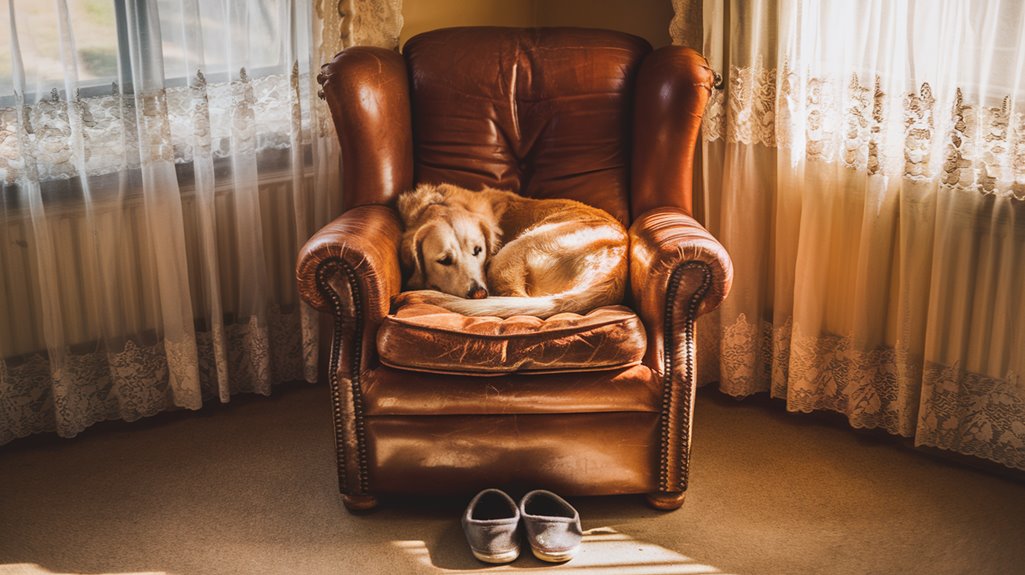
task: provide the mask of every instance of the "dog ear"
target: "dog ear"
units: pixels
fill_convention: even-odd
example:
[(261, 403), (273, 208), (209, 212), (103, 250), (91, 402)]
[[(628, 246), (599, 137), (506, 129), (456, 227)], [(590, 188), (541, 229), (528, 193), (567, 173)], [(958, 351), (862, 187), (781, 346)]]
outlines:
[(422, 249), (424, 231), (427, 226), (422, 226), (412, 230), (407, 230), (403, 235), (400, 245), (400, 260), (403, 268), (411, 270), (411, 274), (406, 283), (407, 287), (413, 289), (424, 289), (426, 282)]
[(494, 222), (482, 218), (480, 221), (481, 231), (485, 239), (486, 247), (485, 252), (488, 256), (492, 256), (497, 253), (501, 245), (501, 231)]
[(503, 191), (484, 185), (481, 190), (476, 194), (482, 201), (486, 202), (489, 210), (495, 221), (499, 221), (504, 214), (508, 206), (510, 196), (515, 196), (511, 192)]
[(481, 217), (489, 219), (494, 219), (494, 214), (490, 199), (487, 194), (459, 188), (449, 189), (448, 201), (462, 207), (466, 210)]
[(408, 229), (414, 226), (421, 218), (424, 213), (430, 206), (443, 203), (445, 199), (444, 195), (434, 184), (421, 184), (413, 190), (404, 193), (397, 199), (397, 208), (404, 225)]

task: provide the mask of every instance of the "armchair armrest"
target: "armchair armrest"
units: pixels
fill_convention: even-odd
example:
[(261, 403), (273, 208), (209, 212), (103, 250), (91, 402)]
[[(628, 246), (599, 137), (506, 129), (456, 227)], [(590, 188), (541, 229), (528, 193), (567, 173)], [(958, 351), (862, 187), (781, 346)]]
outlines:
[(663, 383), (661, 430), (659, 494), (648, 499), (656, 507), (673, 508), (678, 507), (687, 488), (695, 381), (695, 320), (701, 314), (713, 310), (728, 294), (732, 280), (732, 263), (726, 251), (716, 239), (681, 208), (663, 207), (646, 212), (636, 219), (630, 229), (630, 287), (636, 311), (647, 329), (648, 342), (645, 363), (659, 375)]
[(398, 246), (402, 228), (397, 214), (392, 208), (381, 205), (366, 205), (351, 209), (317, 232), (301, 249), (296, 269), (299, 292), (303, 300), (316, 309), (333, 315), (333, 330), (325, 369), (331, 390), (334, 414), (339, 485), (347, 507), (358, 508), (373, 505), (367, 494), (366, 440), (361, 383), (362, 376), (373, 363), (376, 353), (374, 342), (380, 322), (388, 312), (391, 298), (402, 289)]
[[(367, 472), (361, 377), (376, 362), (376, 335), (380, 322), (387, 313), (392, 296), (400, 291), (401, 275), (397, 250), (402, 228), (396, 213), (384, 205), (412, 186), (413, 164), (411, 117), (407, 70), (404, 58), (394, 51), (368, 46), (353, 46), (336, 55), (333, 61), (323, 66), (317, 78), (322, 87), (321, 96), (327, 101), (340, 142), (342, 173), (341, 197), (343, 206), (356, 206), (314, 235), (301, 250), (296, 270), (301, 297), (314, 308), (332, 314), (329, 348), (322, 344), (321, 372), (329, 381), (333, 403), (339, 483), (345, 505), (353, 510), (373, 506), (373, 498), (367, 495)], [(322, 329), (328, 322), (322, 317)]]
[(630, 265), (631, 292), (642, 320), (648, 323), (662, 323), (668, 296), (674, 276), (678, 277), (675, 295), (677, 301), (692, 301), (694, 318), (717, 308), (730, 290), (733, 272), (730, 257), (720, 243), (692, 217), (680, 208), (665, 207), (648, 211), (636, 219), (630, 229), (631, 254)]
[[(362, 313), (370, 323), (378, 323), (388, 312), (391, 298), (401, 290), (401, 273), (399, 265), (398, 246), (402, 228), (398, 216), (392, 208), (379, 205), (367, 205), (354, 208), (346, 212), (320, 230), (306, 242), (299, 254), (296, 273), (300, 296), (310, 305), (321, 312), (338, 313), (337, 302), (343, 303), (342, 313)], [(346, 302), (334, 299), (330, 292), (333, 273), (343, 271), (350, 285), (358, 287), (358, 294), (353, 294), (358, 300), (359, 310), (347, 309)]]

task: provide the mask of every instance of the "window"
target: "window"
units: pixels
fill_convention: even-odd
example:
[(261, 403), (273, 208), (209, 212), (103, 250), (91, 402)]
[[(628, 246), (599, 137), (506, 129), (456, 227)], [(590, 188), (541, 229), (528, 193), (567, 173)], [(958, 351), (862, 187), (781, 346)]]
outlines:
[[(191, 16), (183, 13), (183, 2), (179, 0), (76, 0), (66, 2), (67, 14), (72, 30), (75, 71), (81, 96), (109, 94), (112, 83), (117, 82), (128, 88), (132, 83), (132, 63), (129, 46), (135, 37), (140, 44), (139, 52), (143, 57), (162, 59), (164, 86), (185, 85), (189, 60), (195, 67), (200, 61), (205, 75), (211, 81), (224, 80), (244, 66), (251, 77), (281, 69), (284, 62), (283, 43), (287, 19), (287, 3), (268, 0), (248, 3), (244, 11), (237, 8), (245, 3), (198, 2), (199, 30), (192, 30)], [(30, 102), (46, 96), (55, 88), (63, 92), (70, 66), (63, 63), (62, 52), (71, 48), (62, 44), (61, 16), (57, 3), (37, 0), (12, 0), (22, 60), (25, 68), (26, 90)], [(14, 74), (11, 41), (0, 42), (0, 99), (9, 100), (14, 94)], [(129, 9), (136, 13), (135, 21), (159, 21), (159, 44), (147, 46), (152, 37), (148, 30), (129, 30)], [(0, 10), (0, 27), (6, 34), (12, 29), (9, 10)], [(234, 34), (225, 29), (233, 26)], [(198, 35), (203, 42), (193, 41)]]
[[(36, 93), (46, 93), (53, 87), (64, 86), (65, 71), (61, 56), (61, 36), (56, 3), (33, 0), (12, 0), (21, 52), (26, 69), (26, 80), (36, 84), (26, 86), (27, 90)], [(118, 41), (115, 4), (114, 0), (81, 0), (68, 3), (69, 18), (75, 22), (75, 51), (80, 82), (84, 85), (109, 85), (118, 78)], [(7, 38), (11, 27), (10, 10), (0, 10), (0, 27), (4, 32), (5, 41), (0, 42), (0, 96), (11, 96), (14, 90), (13, 63), (11, 42)]]
[[(42, 183), (118, 173), (156, 157), (173, 160), (183, 172), (183, 184), (191, 181), (190, 169), (196, 148), (220, 161), (239, 153), (260, 155), (261, 168), (286, 163), (295, 140), (308, 135), (313, 115), (304, 112), (312, 103), (309, 73), (312, 57), (312, 14), (310, 7), (288, 0), (187, 1), (183, 0), (11, 0), (10, 9), (0, 9), (0, 28), (18, 34), (0, 45), (0, 181), (11, 186), (24, 176)], [(13, 75), (21, 61), (24, 80)], [(43, 186), (48, 198), (52, 186)], [(252, 116), (260, 122), (241, 120)]]

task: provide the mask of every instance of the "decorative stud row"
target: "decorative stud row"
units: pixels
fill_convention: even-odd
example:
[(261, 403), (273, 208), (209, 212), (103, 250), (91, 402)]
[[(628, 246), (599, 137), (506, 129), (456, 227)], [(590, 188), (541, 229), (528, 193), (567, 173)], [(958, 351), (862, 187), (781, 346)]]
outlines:
[[(330, 258), (319, 264), (316, 274), (318, 288), (323, 296), (331, 302), (334, 319), (334, 324), (329, 361), (329, 377), (333, 406), (333, 416), (335, 427), (336, 449), (340, 492), (349, 495), (368, 492), (366, 436), (362, 392), (360, 380), (362, 352), (363, 318), (361, 298), (355, 272), (349, 264), (338, 258)], [(357, 447), (358, 491), (354, 494), (348, 484), (345, 423), (342, 410), (342, 399), (338, 371), (343, 341), (343, 325), (347, 309), (351, 309), (354, 322), (350, 376)], [(349, 284), (351, 304), (346, 306), (339, 294), (330, 286), (328, 279), (340, 269)]]
[[(694, 331), (698, 308), (711, 286), (712, 270), (707, 263), (696, 261), (688, 261), (677, 266), (670, 276), (667, 286), (663, 328), (663, 393), (661, 409), (659, 490), (663, 492), (682, 492), (687, 489), (689, 469), (689, 436), (692, 390), (695, 383), (695, 358)], [(669, 485), (669, 454), (671, 447), (671, 416), (674, 406), (673, 396), (676, 365), (674, 317), (677, 293), (684, 273), (695, 268), (703, 272), (703, 282), (688, 301), (684, 319), (683, 332), (685, 350), (682, 385), (686, 386), (676, 406), (681, 432), (678, 477), (675, 487)]]

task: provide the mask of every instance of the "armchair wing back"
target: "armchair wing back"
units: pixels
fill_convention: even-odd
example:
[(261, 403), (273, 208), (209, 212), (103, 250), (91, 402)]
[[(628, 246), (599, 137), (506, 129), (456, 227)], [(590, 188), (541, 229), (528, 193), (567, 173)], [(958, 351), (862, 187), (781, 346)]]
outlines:
[[(555, 489), (565, 494), (646, 493), (652, 506), (678, 508), (687, 490), (694, 387), (694, 322), (698, 315), (715, 308), (729, 291), (733, 268), (723, 247), (690, 216), (693, 157), (702, 113), (712, 88), (712, 73), (699, 53), (675, 45), (654, 50), (641, 38), (612, 31), (577, 29), (452, 28), (425, 33), (409, 40), (401, 53), (370, 47), (350, 47), (323, 68), (319, 78), (341, 141), (345, 213), (310, 239), (298, 257), (297, 277), (302, 298), (324, 314), (324, 369), (332, 392), (340, 488), (349, 509), (372, 508), (379, 494), (425, 492), (469, 492), (485, 486)], [(642, 326), (634, 363), (562, 373), (514, 373), (489, 378), (454, 368), (425, 373), (380, 364), (376, 351), (378, 327), (388, 319), (388, 301), (401, 289), (397, 242), (402, 227), (392, 206), (397, 195), (421, 182), (454, 183), (473, 190), (486, 185), (540, 198), (572, 198), (604, 209), (630, 227), (630, 308), (615, 313), (635, 314)], [(564, 337), (563, 332), (539, 330), (535, 339)]]

